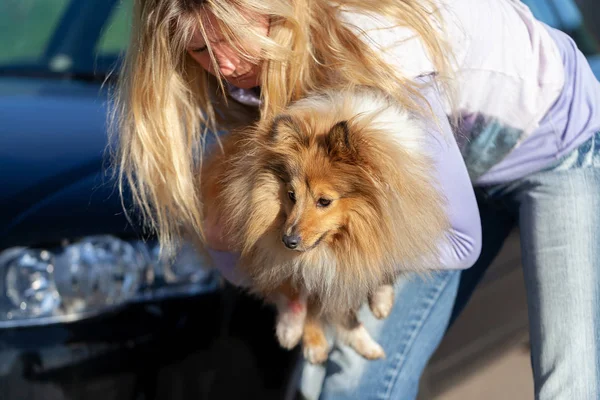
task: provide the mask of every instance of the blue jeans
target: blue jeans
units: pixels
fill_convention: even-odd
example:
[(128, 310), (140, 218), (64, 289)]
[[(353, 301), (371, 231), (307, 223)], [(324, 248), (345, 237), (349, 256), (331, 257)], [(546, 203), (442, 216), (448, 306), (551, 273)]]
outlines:
[(300, 392), (308, 399), (414, 399), (417, 395), (419, 379), (429, 359), (437, 347), (447, 328), (464, 307), (482, 276), (498, 253), (506, 237), (517, 225), (520, 229), (523, 267), (527, 294), (536, 400), (554, 399), (577, 400), (600, 399), (600, 359), (599, 354), (600, 316), (600, 132), (551, 168), (511, 183), (476, 189), (483, 230), (483, 246), (481, 256), (473, 267), (464, 271), (440, 271), (427, 279), (415, 278), (398, 282), (394, 309), (387, 320), (377, 321), (365, 306), (360, 317), (372, 336), (385, 348), (387, 359), (367, 362), (344, 345), (336, 345), (326, 366), (304, 365)]

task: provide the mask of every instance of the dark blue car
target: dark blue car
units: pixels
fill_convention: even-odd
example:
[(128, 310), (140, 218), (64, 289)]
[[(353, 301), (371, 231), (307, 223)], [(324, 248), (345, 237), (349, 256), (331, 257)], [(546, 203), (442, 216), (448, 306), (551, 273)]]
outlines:
[(29, 399), (160, 399), (283, 398), (298, 354), (284, 351), (274, 342), (272, 314), (253, 298), (235, 301), (239, 294), (222, 285), (217, 275), (203, 268), (203, 262), (186, 243), (174, 263), (160, 258), (153, 238), (142, 239), (140, 227), (127, 221), (106, 161), (108, 96), (113, 80), (111, 76), (127, 43), (132, 1), (102, 0), (13, 0), (0, 2), (0, 213), (0, 398), (4, 400)]
[[(253, 299), (244, 297), (222, 284), (217, 275), (203, 268), (203, 261), (187, 244), (173, 263), (160, 258), (153, 238), (142, 239), (140, 227), (126, 219), (106, 158), (108, 97), (120, 57), (127, 44), (132, 0), (3, 0), (0, 5), (0, 398), (5, 400), (26, 399), (163, 399), (282, 398), (288, 392), (298, 354), (281, 350), (273, 339), (272, 314)], [(575, 37), (600, 77), (600, 60), (593, 32), (583, 22), (581, 8), (589, 13), (597, 0), (579, 3), (580, 9), (570, 0), (525, 0), (540, 18)]]

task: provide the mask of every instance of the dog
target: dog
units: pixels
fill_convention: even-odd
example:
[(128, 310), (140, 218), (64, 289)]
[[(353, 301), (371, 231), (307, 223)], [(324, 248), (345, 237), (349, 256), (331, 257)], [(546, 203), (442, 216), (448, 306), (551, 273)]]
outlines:
[(335, 327), (339, 338), (368, 360), (385, 357), (384, 350), (369, 335), (356, 316), (358, 308), (367, 301), (376, 318), (386, 318), (392, 309), (394, 296), (393, 285), (400, 274), (407, 272), (423, 273), (436, 264), (440, 242), (444, 240), (449, 225), (443, 196), (437, 191), (432, 158), (427, 155), (425, 138), (428, 133), (415, 115), (403, 109), (388, 96), (368, 87), (330, 89), (312, 93), (293, 103), (269, 122), (227, 134), (203, 165), (201, 187), (205, 215), (214, 214), (219, 221), (221, 233), (240, 255), (238, 267), (250, 280), (249, 290), (278, 307), (276, 336), (283, 347), (292, 348), (302, 341), (305, 358), (314, 364), (327, 360), (330, 347), (323, 330), (327, 324)]

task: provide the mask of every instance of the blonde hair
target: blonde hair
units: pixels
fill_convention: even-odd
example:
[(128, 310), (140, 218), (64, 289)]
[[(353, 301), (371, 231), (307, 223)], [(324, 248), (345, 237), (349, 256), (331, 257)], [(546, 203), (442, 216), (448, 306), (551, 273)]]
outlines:
[[(202, 205), (198, 189), (198, 174), (206, 135), (220, 128), (219, 122), (227, 119), (227, 111), (233, 109), (234, 102), (228, 102), (221, 77), (213, 78), (190, 58), (186, 48), (196, 28), (204, 35), (206, 31), (201, 14), (205, 10), (213, 13), (226, 40), (245, 59), (262, 63), (260, 82), (262, 104), (256, 120), (249, 118), (242, 123), (265, 124), (289, 104), (312, 90), (337, 86), (364, 85), (380, 89), (394, 98), (401, 106), (414, 111), (423, 111), (418, 85), (387, 63), (340, 18), (341, 9), (384, 17), (395, 24), (411, 28), (421, 39), (440, 77), (451, 76), (449, 49), (440, 36), (441, 21), (432, 0), (135, 0), (131, 40), (119, 78), (112, 124), (119, 140), (115, 158), (121, 193), (127, 184), (145, 222), (158, 235), (163, 248), (169, 249), (185, 230), (190, 230), (203, 238)], [(263, 36), (255, 29), (248, 12), (270, 17), (270, 32)], [(242, 44), (251, 42), (260, 44), (261, 55), (245, 49)], [(207, 39), (208, 52), (213, 54)]]

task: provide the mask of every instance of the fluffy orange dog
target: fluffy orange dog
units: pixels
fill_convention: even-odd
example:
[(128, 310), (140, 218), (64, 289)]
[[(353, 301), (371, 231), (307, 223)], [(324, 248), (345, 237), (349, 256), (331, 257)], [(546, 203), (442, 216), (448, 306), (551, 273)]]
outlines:
[(241, 254), (238, 269), (250, 279), (250, 290), (278, 307), (277, 337), (284, 347), (292, 348), (302, 339), (306, 358), (312, 362), (322, 362), (327, 358), (329, 348), (322, 329), (325, 323), (333, 324), (341, 338), (363, 356), (372, 359), (384, 356), (383, 350), (368, 334), (356, 317), (356, 311), (367, 299), (376, 317), (383, 318), (389, 314), (393, 301), (392, 283), (402, 271), (423, 271), (438, 259), (437, 248), (448, 226), (443, 200), (435, 188), (430, 160), (423, 149), (424, 131), (410, 114), (396, 106), (391, 100), (365, 87), (316, 93), (294, 103), (267, 128), (247, 130), (227, 135), (222, 143), (224, 151), (213, 150), (213, 156), (204, 164), (202, 188), (206, 214), (217, 214), (223, 237)]

